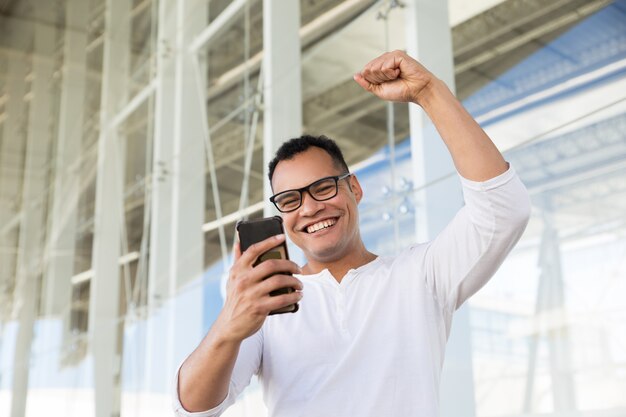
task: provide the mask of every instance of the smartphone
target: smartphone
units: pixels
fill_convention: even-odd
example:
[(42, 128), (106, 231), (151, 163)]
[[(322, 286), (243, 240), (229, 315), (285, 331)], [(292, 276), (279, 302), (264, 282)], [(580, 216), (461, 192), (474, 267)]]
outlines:
[[(252, 245), (273, 236), (284, 233), (282, 218), (279, 216), (272, 217), (255, 220), (237, 222), (236, 227), (239, 236), (240, 246), (242, 253)], [(271, 259), (289, 259), (286, 242), (284, 240), (281, 244), (259, 256), (253, 265), (256, 266), (262, 262)], [(290, 312), (295, 313), (299, 308), (298, 302), (296, 303), (271, 312), (270, 315)], [(292, 287), (278, 289), (271, 292), (269, 296), (272, 296), (289, 293), (295, 291)]]

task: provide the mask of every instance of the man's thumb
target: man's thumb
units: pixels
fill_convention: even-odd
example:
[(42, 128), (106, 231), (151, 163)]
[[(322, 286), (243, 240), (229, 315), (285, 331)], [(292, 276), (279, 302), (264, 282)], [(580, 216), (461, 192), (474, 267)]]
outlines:
[(372, 91), (372, 84), (366, 80), (364, 78), (360, 73), (356, 73), (355, 75), (354, 73), (353, 79), (364, 89), (368, 91)]

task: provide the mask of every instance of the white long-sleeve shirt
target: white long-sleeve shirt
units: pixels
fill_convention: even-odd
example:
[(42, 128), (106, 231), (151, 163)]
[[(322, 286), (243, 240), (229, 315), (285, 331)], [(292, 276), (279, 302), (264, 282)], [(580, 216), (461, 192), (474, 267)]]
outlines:
[(184, 410), (179, 401), (177, 383), (174, 395), (174, 408), (177, 416), (219, 416), (249, 383), (253, 374), (259, 375), (263, 390), (263, 396), (271, 417), (358, 417), (375, 416), (431, 417), (438, 415), (439, 381), (453, 313), (465, 300), (483, 286), (495, 272), (522, 234), (529, 218), (530, 208), (528, 194), (513, 169), (485, 182), (475, 182), (461, 178), (465, 204), (446, 228), (431, 242), (414, 245), (395, 257), (381, 257), (347, 273), (339, 284), (327, 269), (317, 274), (296, 276), (304, 283), (304, 295), (298, 313), (269, 316), (260, 330), (243, 342), (233, 371), (227, 398), (218, 406), (205, 412), (191, 413)]

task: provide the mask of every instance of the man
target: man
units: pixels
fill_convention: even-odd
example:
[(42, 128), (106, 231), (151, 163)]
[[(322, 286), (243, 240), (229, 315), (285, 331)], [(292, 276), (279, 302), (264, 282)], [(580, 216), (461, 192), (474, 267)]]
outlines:
[[(305, 137), (286, 142), (270, 165), (270, 180), (275, 194), (273, 200), (282, 215), (287, 235), (303, 250), (308, 262), (301, 268), (287, 260), (272, 260), (253, 267), (256, 257), (283, 241), (284, 236), (269, 239), (251, 247), (243, 255), (235, 245), (235, 262), (230, 272), (225, 305), (209, 333), (179, 369), (174, 405), (178, 416), (212, 416), (221, 414), (245, 387), (253, 374), (259, 374), (270, 417), (434, 416), (438, 415), (438, 385), (453, 312), (491, 277), (521, 235), (529, 218), (529, 201), (525, 189), (496, 147), (443, 83), (407, 54), (396, 50), (372, 60), (354, 79), (360, 86), (385, 100), (411, 102), (420, 105), (432, 120), (450, 152), (461, 179), (466, 204), (435, 240), (410, 247), (396, 257), (383, 258), (367, 251), (359, 235), (357, 206), (364, 193), (356, 177), (350, 174), (339, 149), (328, 139)], [(300, 301), (298, 313), (268, 316), (268, 312)], [(286, 286), (298, 291), (270, 298), (269, 292)]]

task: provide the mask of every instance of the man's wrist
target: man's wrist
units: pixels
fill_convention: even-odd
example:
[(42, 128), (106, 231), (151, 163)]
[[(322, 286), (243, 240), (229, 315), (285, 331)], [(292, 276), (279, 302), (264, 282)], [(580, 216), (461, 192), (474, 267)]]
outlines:
[(212, 344), (217, 347), (238, 347), (243, 340), (231, 331), (229, 331), (229, 327), (227, 324), (223, 323), (219, 316), (211, 330), (211, 336)]
[(437, 99), (441, 98), (447, 94), (452, 95), (446, 84), (441, 80), (434, 76), (426, 83), (426, 84), (414, 97), (411, 101), (428, 111), (429, 108), (433, 106)]

